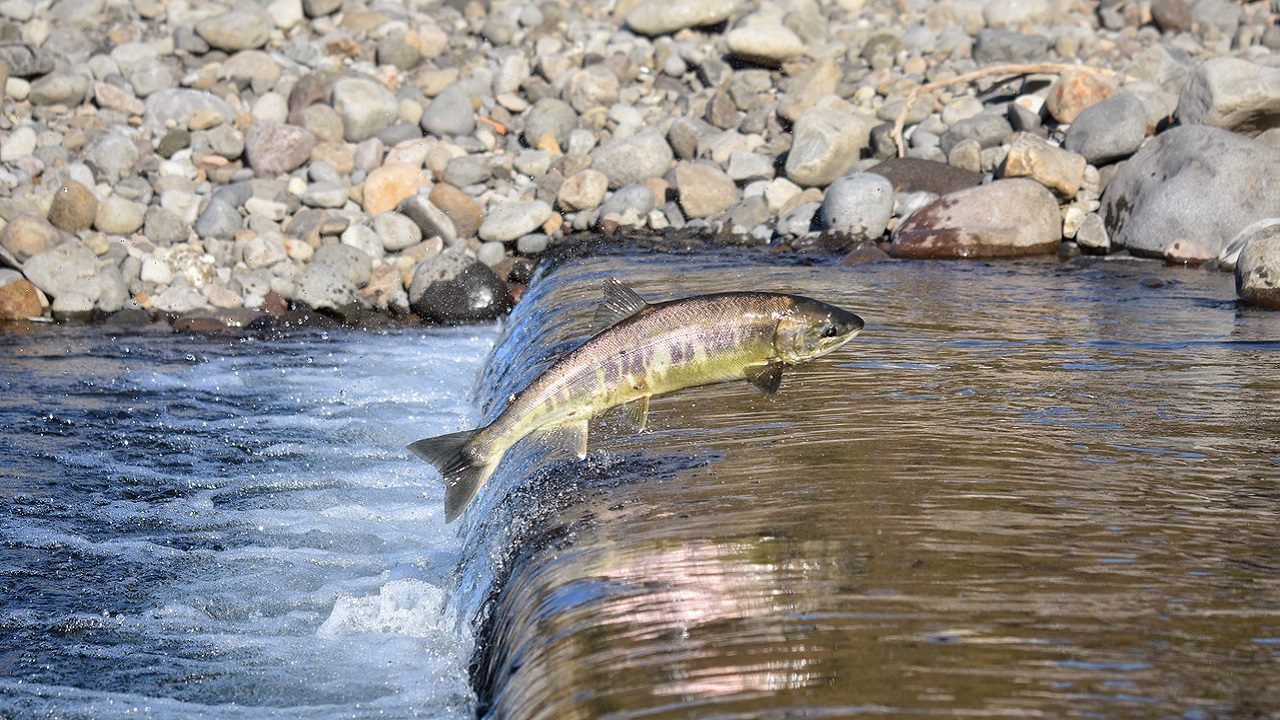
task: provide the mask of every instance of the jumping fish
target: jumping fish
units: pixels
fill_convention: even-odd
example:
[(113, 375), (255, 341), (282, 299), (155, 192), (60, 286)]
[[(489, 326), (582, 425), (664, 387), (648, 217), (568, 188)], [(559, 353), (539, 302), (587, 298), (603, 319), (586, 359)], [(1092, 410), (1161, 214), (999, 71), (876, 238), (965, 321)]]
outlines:
[(599, 331), (578, 348), (564, 355), (513, 399), (496, 420), (486, 427), (418, 440), (408, 448), (440, 471), (446, 483), (445, 516), (450, 523), (460, 514), (497, 467), (507, 450), (522, 438), (534, 434), (558, 445), (573, 448), (580, 459), (586, 456), (590, 418), (616, 406), (624, 406), (630, 425), (640, 431), (646, 424), (650, 397), (689, 387), (744, 379), (770, 396), (778, 391), (784, 367), (811, 360), (836, 350), (856, 336), (865, 325), (862, 319), (849, 311), (803, 296), (758, 292), (716, 293), (651, 304), (612, 276), (604, 281), (604, 300), (597, 310), (594, 325)]

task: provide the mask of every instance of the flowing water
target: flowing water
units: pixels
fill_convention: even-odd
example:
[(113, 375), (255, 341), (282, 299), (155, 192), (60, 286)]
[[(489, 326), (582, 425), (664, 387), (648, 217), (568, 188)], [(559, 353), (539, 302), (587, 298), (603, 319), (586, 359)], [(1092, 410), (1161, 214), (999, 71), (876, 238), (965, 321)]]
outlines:
[(378, 335), (346, 332), (301, 334), (281, 341), (227, 340), (93, 328), (48, 328), (0, 333), (0, 595), (0, 718), (471, 718), (475, 712), (466, 666), (474, 649), (469, 628), (449, 605), (460, 540), (443, 525), (439, 482), (403, 448), (419, 435), (454, 430), (474, 421), (470, 390), (497, 331), (491, 327)]
[[(543, 271), (498, 337), (496, 329), (310, 334), (265, 342), (59, 328), (0, 334), (0, 699), (0, 717), (328, 718), (401, 717), (599, 718), (1064, 717), (1280, 718), (1280, 316), (1237, 308), (1229, 275), (1130, 262), (887, 263), (840, 268), (734, 252), (649, 255), (617, 248)], [(583, 462), (528, 441), (517, 446), (457, 526), (443, 526), (437, 477), (403, 452), (405, 442), (490, 418), (555, 357), (583, 340), (605, 275), (616, 275), (652, 300), (735, 288), (800, 292), (850, 308), (867, 319), (867, 330), (841, 352), (789, 372), (774, 400), (741, 383), (696, 388), (653, 401), (649, 430), (634, 436), (602, 423)]]
[(490, 415), (552, 357), (582, 339), (603, 276), (616, 275), (653, 300), (727, 289), (770, 289), (811, 295), (853, 309), (868, 320), (864, 334), (838, 353), (788, 373), (778, 397), (769, 400), (744, 383), (697, 388), (653, 401), (650, 429), (639, 435), (601, 433), (584, 463), (519, 446), (466, 517), (465, 605), (484, 607), (476, 681), (483, 713), (506, 718), (747, 718), (885, 716), (1042, 717), (1280, 717), (1280, 316), (1237, 308), (1229, 275), (1132, 262), (885, 263), (853, 267), (757, 266), (733, 256), (651, 257), (621, 253), (566, 265), (533, 284), (486, 371)]

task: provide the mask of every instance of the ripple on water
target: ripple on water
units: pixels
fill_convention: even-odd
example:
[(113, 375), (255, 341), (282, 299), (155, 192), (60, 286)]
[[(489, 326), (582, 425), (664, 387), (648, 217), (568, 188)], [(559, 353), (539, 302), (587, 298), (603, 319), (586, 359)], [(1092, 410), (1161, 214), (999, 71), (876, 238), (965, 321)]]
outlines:
[(260, 718), (469, 717), (474, 713), (467, 668), (473, 646), (468, 625), (449, 602), (460, 548), (457, 537), (442, 524), (439, 479), (402, 449), (419, 436), (454, 430), (472, 421), (471, 384), (493, 342), (494, 329), (410, 331), (381, 335), (335, 333), (239, 343), (166, 336), (118, 341), (101, 329), (56, 329), (42, 334), (0, 337), (8, 346), (0, 372), (2, 441), (21, 451), (3, 458), (0, 474), (10, 479), (0, 491), (0, 587), (6, 600), (0, 614), (0, 717)]

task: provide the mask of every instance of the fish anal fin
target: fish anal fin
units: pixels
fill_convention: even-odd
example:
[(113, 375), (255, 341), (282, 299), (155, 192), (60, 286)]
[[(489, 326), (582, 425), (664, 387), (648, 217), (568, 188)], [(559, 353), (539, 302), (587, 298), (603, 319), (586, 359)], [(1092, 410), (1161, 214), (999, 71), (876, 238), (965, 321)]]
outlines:
[(625, 404), (623, 408), (625, 412), (625, 422), (630, 429), (635, 432), (642, 432), (647, 426), (647, 422), (650, 399), (648, 395)]
[(408, 446), (413, 453), (439, 470), (443, 478), (446, 492), (445, 503), (445, 517), (448, 524), (458, 517), (491, 475), (499, 459), (487, 462), (480, 458), (471, 450), (470, 444), (479, 430), (469, 430), (450, 434), (418, 440)]
[(604, 297), (601, 303), (596, 309), (592, 324), (594, 331), (600, 332), (637, 313), (649, 306), (647, 302), (636, 292), (610, 275), (605, 279), (602, 286)]
[(765, 365), (748, 368), (746, 372), (746, 379), (754, 386), (770, 397), (776, 394), (781, 384), (783, 368), (783, 363), (779, 361), (772, 361)]
[(538, 439), (552, 448), (575, 454), (578, 459), (584, 459), (587, 454), (589, 435), (589, 426), (587, 418), (549, 427), (539, 432)]

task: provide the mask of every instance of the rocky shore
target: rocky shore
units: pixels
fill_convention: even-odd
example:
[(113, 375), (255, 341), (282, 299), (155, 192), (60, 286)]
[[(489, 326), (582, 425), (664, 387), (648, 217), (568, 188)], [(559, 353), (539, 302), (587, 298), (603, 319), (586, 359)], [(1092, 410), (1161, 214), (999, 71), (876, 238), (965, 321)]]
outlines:
[(1240, 298), (1265, 307), (1280, 301), (1280, 3), (1215, 0), (918, 0), (586, 2), (280, 0), (231, 4), (182, 0), (0, 0), (0, 319), (102, 319), (239, 325), (318, 312), (350, 321), (400, 316), (442, 323), (484, 319), (506, 312), (540, 253), (576, 233), (681, 233), (733, 244), (848, 252), (847, 263), (886, 258), (947, 258), (1119, 252), (1235, 271)]

